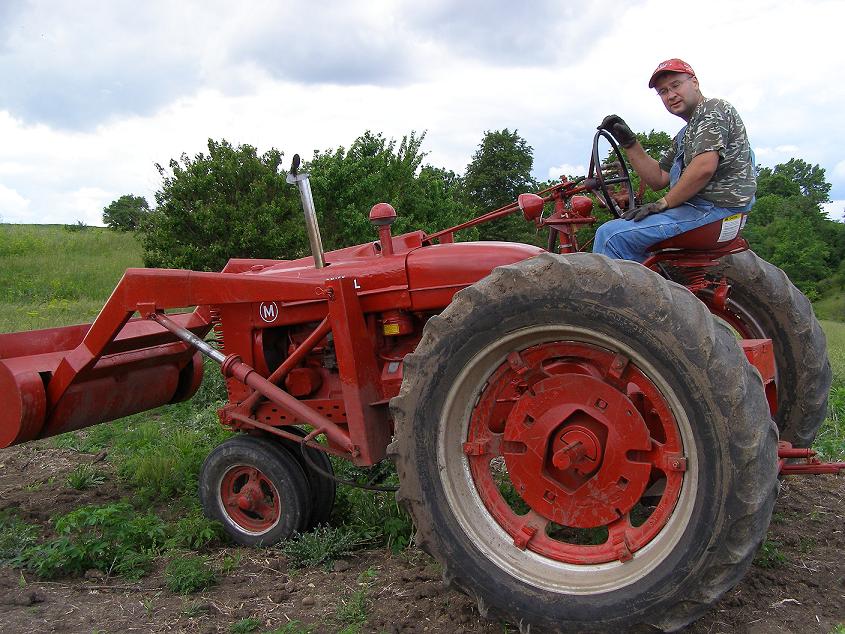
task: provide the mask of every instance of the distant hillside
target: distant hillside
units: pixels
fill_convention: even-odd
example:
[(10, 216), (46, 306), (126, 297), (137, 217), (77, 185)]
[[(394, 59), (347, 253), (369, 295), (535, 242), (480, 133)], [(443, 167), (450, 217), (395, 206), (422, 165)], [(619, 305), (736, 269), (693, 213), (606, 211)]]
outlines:
[(142, 266), (141, 246), (133, 234), (115, 232), (104, 228), (51, 225), (16, 225), (0, 224), (0, 333), (88, 322), (95, 317), (127, 267)]

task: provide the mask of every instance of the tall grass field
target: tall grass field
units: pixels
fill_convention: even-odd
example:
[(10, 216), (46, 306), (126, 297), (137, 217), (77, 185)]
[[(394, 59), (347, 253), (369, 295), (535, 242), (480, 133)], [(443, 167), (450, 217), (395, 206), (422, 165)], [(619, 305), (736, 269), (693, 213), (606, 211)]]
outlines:
[(142, 266), (141, 246), (133, 234), (115, 232), (104, 228), (49, 225), (0, 225), (0, 332), (11, 332), (90, 322), (94, 319), (126, 268)]

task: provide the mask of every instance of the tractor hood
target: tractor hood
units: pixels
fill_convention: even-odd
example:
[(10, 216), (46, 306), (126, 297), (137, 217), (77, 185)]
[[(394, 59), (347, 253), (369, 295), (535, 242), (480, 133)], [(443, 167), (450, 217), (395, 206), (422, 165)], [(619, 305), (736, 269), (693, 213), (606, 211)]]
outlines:
[(413, 310), (428, 310), (442, 308), (451, 299), (451, 295), (487, 276), (494, 268), (528, 259), (544, 252), (541, 248), (529, 245), (506, 242), (487, 241), (440, 244), (415, 249), (408, 253), (406, 262), (409, 288), (411, 295)]

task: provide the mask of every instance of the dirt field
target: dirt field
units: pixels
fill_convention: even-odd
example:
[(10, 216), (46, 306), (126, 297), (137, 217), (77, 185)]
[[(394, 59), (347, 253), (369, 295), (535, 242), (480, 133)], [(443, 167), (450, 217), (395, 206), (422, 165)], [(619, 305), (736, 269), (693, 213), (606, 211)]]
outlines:
[[(480, 618), (469, 598), (443, 587), (437, 566), (426, 555), (412, 548), (397, 557), (384, 550), (363, 552), (325, 568), (290, 571), (284, 557), (273, 549), (255, 550), (228, 547), (211, 553), (216, 562), (235, 554), (240, 563), (209, 590), (184, 597), (165, 589), (162, 561), (152, 574), (134, 584), (90, 570), (84, 577), (43, 582), (12, 568), (0, 568), (0, 633), (49, 632), (222, 632), (245, 631), (324, 632), (500, 632), (512, 630)], [(764, 556), (758, 558), (748, 577), (688, 631), (693, 632), (746, 632), (758, 634), (788, 632), (845, 632), (845, 477), (821, 476), (788, 479), (782, 486)], [(49, 517), (88, 503), (108, 503), (128, 494), (111, 481), (84, 493), (63, 486), (64, 476), (80, 462), (93, 457), (64, 450), (29, 445), (0, 451), (0, 510), (15, 507), (25, 521), (46, 524)]]

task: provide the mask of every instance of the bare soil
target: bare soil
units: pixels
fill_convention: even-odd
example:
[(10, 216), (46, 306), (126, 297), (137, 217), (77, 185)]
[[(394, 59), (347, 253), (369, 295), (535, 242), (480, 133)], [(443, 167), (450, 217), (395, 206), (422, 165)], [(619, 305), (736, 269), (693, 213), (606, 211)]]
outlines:
[[(422, 632), (479, 633), (508, 631), (500, 624), (482, 619), (469, 598), (443, 586), (437, 564), (414, 547), (397, 556), (383, 550), (361, 552), (325, 568), (290, 569), (283, 555), (273, 549), (220, 548), (210, 554), (218, 563), (228, 556), (240, 557), (239, 564), (207, 591), (185, 596), (172, 593), (165, 587), (162, 560), (153, 572), (135, 584), (91, 570), (83, 577), (45, 582), (13, 568), (0, 568), (0, 633), (53, 632), (230, 632), (233, 625), (249, 618), (257, 620), (256, 632), (273, 631), (295, 620), (317, 632), (340, 632), (353, 621), (340, 607), (354, 604), (355, 592), (365, 596), (366, 619), (357, 632)], [(792, 477), (783, 482), (767, 541), (766, 557), (759, 557), (747, 577), (687, 631), (695, 633), (744, 632), (759, 634), (791, 632), (834, 632), (845, 623), (845, 476)], [(114, 478), (90, 491), (76, 491), (65, 486), (67, 474), (78, 464), (98, 458), (37, 443), (0, 451), (0, 509), (15, 507), (26, 521), (47, 526), (49, 518), (88, 503), (105, 504), (130, 495)]]

